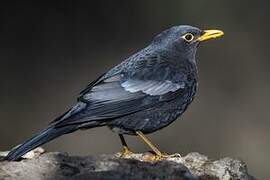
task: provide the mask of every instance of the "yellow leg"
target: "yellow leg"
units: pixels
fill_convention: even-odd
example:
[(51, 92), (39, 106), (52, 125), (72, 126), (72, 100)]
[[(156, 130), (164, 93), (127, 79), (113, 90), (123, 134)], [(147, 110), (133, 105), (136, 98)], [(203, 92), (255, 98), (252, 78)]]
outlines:
[(134, 153), (129, 149), (129, 148), (125, 140), (123, 135), (121, 134), (119, 134), (120, 139), (121, 141), (121, 145), (122, 143), (123, 148), (121, 152), (121, 155), (120, 156), (124, 158), (126, 158), (130, 156), (130, 155)]
[(133, 153), (127, 146), (123, 146), (123, 149), (122, 149), (120, 157), (126, 158), (133, 154)]
[(171, 157), (181, 157), (181, 155), (176, 153), (176, 154), (169, 155), (165, 153), (162, 153), (155, 145), (151, 143), (149, 139), (140, 131), (136, 131), (136, 133), (149, 147), (153, 150), (156, 155), (155, 160), (158, 160)]

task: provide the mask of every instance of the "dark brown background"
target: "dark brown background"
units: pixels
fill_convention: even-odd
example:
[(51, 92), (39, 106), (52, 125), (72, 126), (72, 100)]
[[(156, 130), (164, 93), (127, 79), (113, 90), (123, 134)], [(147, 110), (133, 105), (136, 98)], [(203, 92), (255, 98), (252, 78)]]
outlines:
[[(210, 0), (206, 1), (191, 0), (187, 1), (168, 1), (156, 0), (126, 1), (122, 0), (105, 2), (59, 1), (40, 3), (18, 2), (0, 3), (0, 10), (0, 107), (0, 150), (6, 150), (30, 137), (35, 133), (45, 127), (52, 120), (70, 107), (75, 101), (78, 93), (92, 80), (105, 71), (148, 44), (153, 36), (172, 25), (188, 24), (204, 28), (218, 28), (224, 30), (225, 34), (224, 38), (204, 43), (200, 48), (197, 55), (199, 70), (199, 92), (195, 100), (186, 113), (177, 121), (167, 128), (151, 135), (152, 140), (158, 144), (162, 150), (170, 152), (179, 152), (183, 155), (191, 151), (198, 151), (213, 158), (226, 156), (237, 157), (248, 163), (250, 172), (259, 179), (269, 179), (270, 125), (269, 99), (270, 85), (270, 51), (269, 46), (270, 19), (269, 1), (237, 1), (233, 0), (221, 1)], [(45, 146), (49, 151), (63, 151), (80, 155), (115, 152), (120, 150), (120, 144), (117, 136), (105, 128), (98, 128), (61, 137)], [(135, 151), (148, 151), (145, 145), (137, 138), (131, 137), (127, 139)]]

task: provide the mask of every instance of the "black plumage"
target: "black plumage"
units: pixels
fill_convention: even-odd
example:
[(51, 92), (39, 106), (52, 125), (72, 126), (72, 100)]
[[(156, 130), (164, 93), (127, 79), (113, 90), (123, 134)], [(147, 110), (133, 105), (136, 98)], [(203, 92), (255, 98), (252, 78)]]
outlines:
[(123, 134), (137, 135), (138, 132), (146, 134), (153, 132), (167, 126), (179, 117), (186, 109), (193, 99), (197, 89), (197, 68), (195, 58), (197, 47), (207, 32), (191, 26), (176, 26), (167, 30), (156, 36), (148, 46), (125, 60), (121, 63), (102, 75), (98, 79), (91, 83), (81, 92), (77, 102), (71, 109), (51, 123), (48, 128), (9, 153), (5, 160), (16, 160), (29, 151), (61, 135), (75, 131), (79, 129), (86, 129), (101, 126), (108, 126), (114, 131), (121, 135), (121, 140), (123, 140)]

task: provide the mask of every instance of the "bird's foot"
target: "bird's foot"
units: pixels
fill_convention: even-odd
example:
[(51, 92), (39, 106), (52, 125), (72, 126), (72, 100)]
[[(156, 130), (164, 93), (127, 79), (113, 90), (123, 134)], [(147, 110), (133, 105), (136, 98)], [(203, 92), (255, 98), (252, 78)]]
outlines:
[(134, 154), (127, 146), (123, 146), (123, 148), (120, 154), (120, 157), (123, 158), (130, 158), (132, 154)]
[(161, 155), (162, 158), (181, 158), (182, 156), (178, 153), (171, 154), (163, 153)]
[(159, 161), (170, 158), (181, 158), (181, 155), (178, 153), (171, 154), (163, 153), (160, 153), (156, 154), (152, 154), (150, 157), (149, 154), (146, 156), (145, 155), (145, 160), (148, 161), (153, 161), (151, 162), (158, 161)]

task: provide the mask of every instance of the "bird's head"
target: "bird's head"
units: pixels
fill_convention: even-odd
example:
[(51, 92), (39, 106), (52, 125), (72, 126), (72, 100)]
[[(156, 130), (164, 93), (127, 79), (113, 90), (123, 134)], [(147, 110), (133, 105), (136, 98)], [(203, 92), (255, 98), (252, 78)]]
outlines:
[(182, 25), (178, 26), (175, 26), (168, 29), (157, 35), (153, 40), (152, 44), (156, 47), (161, 50), (165, 50), (174, 53), (176, 56), (177, 54), (189, 59), (195, 60), (195, 56), (198, 45), (202, 42), (205, 41), (223, 36), (223, 32), (219, 30), (202, 30), (198, 28), (187, 25)]

